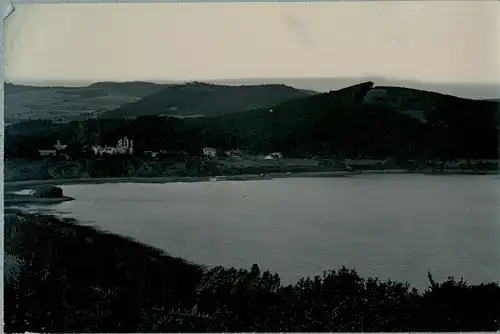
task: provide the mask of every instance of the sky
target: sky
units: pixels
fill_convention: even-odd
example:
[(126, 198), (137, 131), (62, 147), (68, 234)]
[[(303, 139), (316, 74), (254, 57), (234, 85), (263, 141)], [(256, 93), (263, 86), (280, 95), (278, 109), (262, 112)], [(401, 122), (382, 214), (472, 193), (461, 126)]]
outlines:
[(377, 77), (435, 83), (500, 84), (500, 2), (475, 0), (471, 1), (350, 2), (288, 3), (248, 3), (120, 4), (40, 4), (18, 5), (5, 24), (5, 80), (11, 82), (29, 84), (61, 82), (216, 80), (220, 79), (339, 78)]

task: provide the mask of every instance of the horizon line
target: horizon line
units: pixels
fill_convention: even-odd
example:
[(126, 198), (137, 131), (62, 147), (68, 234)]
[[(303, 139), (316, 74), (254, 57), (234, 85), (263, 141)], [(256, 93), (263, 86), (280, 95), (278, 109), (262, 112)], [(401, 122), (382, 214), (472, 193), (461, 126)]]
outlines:
[(198, 82), (199, 83), (231, 83), (230, 85), (238, 84), (240, 82), (277, 81), (300, 80), (347, 80), (354, 81), (359, 80), (359, 83), (369, 82), (370, 81), (376, 83), (377, 80), (387, 81), (404, 82), (416, 84), (435, 85), (460, 85), (483, 86), (500, 86), (500, 82), (493, 82), (447, 81), (424, 81), (417, 79), (393, 78), (381, 76), (368, 76), (342, 77), (280, 77), (258, 78), (244, 78), (212, 79), (208, 78), (200, 79), (135, 79), (113, 80), (104, 79), (86, 80), (32, 80), (10, 80), (4, 79), (4, 83), (22, 86), (51, 87), (61, 86), (74, 87), (86, 87), (94, 84), (103, 83), (140, 83), (165, 84), (182, 84)]

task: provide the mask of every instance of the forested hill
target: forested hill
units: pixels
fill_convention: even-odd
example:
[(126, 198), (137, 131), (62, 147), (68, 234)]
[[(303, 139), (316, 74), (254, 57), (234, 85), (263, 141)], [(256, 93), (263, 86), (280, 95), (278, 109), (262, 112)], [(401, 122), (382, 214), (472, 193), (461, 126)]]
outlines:
[(201, 129), (211, 128), (215, 138), (205, 139), (210, 145), (218, 145), (222, 141), (224, 146), (235, 146), (235, 139), (240, 141), (239, 145), (255, 152), (267, 152), (278, 151), (297, 156), (322, 155), (335, 155), (377, 157), (394, 155), (404, 156), (410, 148), (423, 149), (422, 139), (425, 135), (425, 125), (410, 117), (393, 110), (382, 104), (365, 103), (364, 98), (373, 86), (371, 81), (336, 91), (316, 95), (309, 97), (287, 101), (272, 108), (260, 109), (249, 112), (223, 116), (213, 120), (200, 119), (195, 121)]
[(229, 86), (195, 82), (190, 84), (169, 85), (163, 89), (139, 101), (126, 104), (113, 110), (109, 110), (100, 114), (99, 118), (135, 117), (149, 115), (197, 116), (199, 115), (210, 116), (245, 111), (257, 108), (269, 107), (293, 98), (305, 97), (315, 93), (297, 89), (284, 85)]
[(303, 156), (318, 154), (323, 155), (346, 155), (352, 157), (374, 157), (381, 158), (389, 156), (407, 157), (438, 156), (443, 158), (468, 157), (498, 157), (498, 117), (500, 103), (470, 100), (429, 92), (422, 92), (404, 88), (374, 87), (371, 81), (339, 90), (304, 98), (287, 101), (270, 109), (262, 109), (249, 112), (223, 116), (213, 120), (200, 119), (196, 120), (205, 135), (211, 128), (214, 135), (211, 140), (205, 139), (212, 145), (234, 146), (236, 137), (242, 146), (258, 152), (280, 151)]
[[(499, 104), (500, 100), (477, 100), (469, 99), (433, 92), (407, 88), (402, 87), (376, 86), (366, 94), (365, 101), (371, 101), (375, 100), (383, 103), (394, 109), (421, 120), (426, 120), (426, 116), (436, 115), (445, 111), (457, 114), (463, 112), (468, 113), (477, 112), (473, 117), (481, 117), (484, 115), (491, 115), (492, 113), (499, 112)], [(467, 116), (473, 116), (468, 114)]]
[[(57, 139), (66, 143), (77, 142), (81, 144), (97, 143), (114, 145), (119, 137), (126, 135), (133, 138), (138, 153), (144, 150), (157, 150), (186, 151), (197, 156), (203, 147), (208, 146), (224, 149), (239, 148), (256, 153), (266, 153), (279, 151), (289, 156), (342, 156), (356, 158), (381, 158), (392, 157), (409, 158), (438, 157), (444, 159), (467, 158), (498, 158), (498, 117), (500, 102), (468, 100), (435, 93), (388, 87), (374, 87), (371, 81), (336, 91), (291, 99), (268, 107), (214, 117), (204, 117), (188, 119), (178, 119), (170, 117), (146, 116), (135, 119), (97, 119), (57, 126), (47, 123), (37, 125), (36, 130), (30, 131), (28, 124), (11, 126), (6, 135), (6, 155), (15, 154), (19, 136), (26, 145), (51, 147)], [(76, 137), (77, 132), (85, 135)]]
[(88, 86), (88, 88), (105, 90), (108, 94), (112, 92), (119, 93), (129, 96), (134, 96), (142, 98), (154, 93), (158, 91), (167, 86), (168, 85), (142, 81), (133, 81), (129, 82), (97, 82), (92, 84)]

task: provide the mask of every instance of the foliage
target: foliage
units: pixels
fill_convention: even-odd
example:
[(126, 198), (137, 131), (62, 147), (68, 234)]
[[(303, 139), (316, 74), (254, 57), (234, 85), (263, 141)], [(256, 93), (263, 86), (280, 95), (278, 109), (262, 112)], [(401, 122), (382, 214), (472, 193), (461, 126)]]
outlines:
[(6, 330), (10, 332), (38, 331), (57, 332), (133, 332), (141, 322), (141, 317), (149, 316), (148, 312), (158, 306), (183, 308), (194, 303), (196, 282), (200, 279), (201, 269), (184, 261), (167, 256), (155, 249), (138, 244), (126, 239), (103, 233), (98, 233), (88, 227), (78, 226), (46, 216), (21, 216), (17, 218), (6, 219), (6, 232), (15, 233), (15, 238), (6, 238), (11, 241), (5, 244), (5, 251), (23, 260), (26, 264), (13, 284), (5, 288), (5, 308)]
[(40, 159), (40, 154), (36, 146), (26, 141), (21, 137), (15, 137), (7, 135), (4, 142), (4, 159), (9, 159), (13, 158), (31, 160), (35, 160)]
[(170, 256), (160, 251), (125, 238), (97, 231), (89, 227), (47, 216), (22, 214), (5, 216), (5, 250), (25, 262), (18, 276), (5, 286), (5, 332), (175, 332), (308, 331), (494, 331), (500, 329), (500, 286), (496, 283), (473, 285), (451, 279), (437, 284), (430, 276), (430, 288), (421, 293), (404, 283), (361, 278), (355, 271), (344, 268), (311, 278), (302, 279), (294, 285), (282, 286), (278, 275), (263, 271), (255, 264), (250, 270), (218, 267), (207, 269)]
[(36, 188), (35, 196), (37, 197), (44, 198), (62, 198), (63, 196), (63, 192), (62, 188), (55, 186), (48, 185), (44, 186), (40, 186), (37, 190)]

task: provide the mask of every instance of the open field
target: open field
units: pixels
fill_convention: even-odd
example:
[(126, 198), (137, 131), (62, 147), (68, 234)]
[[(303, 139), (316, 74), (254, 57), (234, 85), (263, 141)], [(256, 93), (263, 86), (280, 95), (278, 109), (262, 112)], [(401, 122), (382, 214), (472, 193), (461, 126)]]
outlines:
[(124, 104), (134, 102), (149, 94), (153, 93), (162, 88), (162, 85), (158, 85), (150, 83), (135, 83), (113, 84), (99, 83), (88, 86), (78, 87), (49, 87), (27, 86), (8, 84), (5, 85), (5, 116), (6, 120), (14, 122), (31, 119), (49, 119), (70, 121), (71, 120), (82, 119), (97, 111), (114, 109)]

